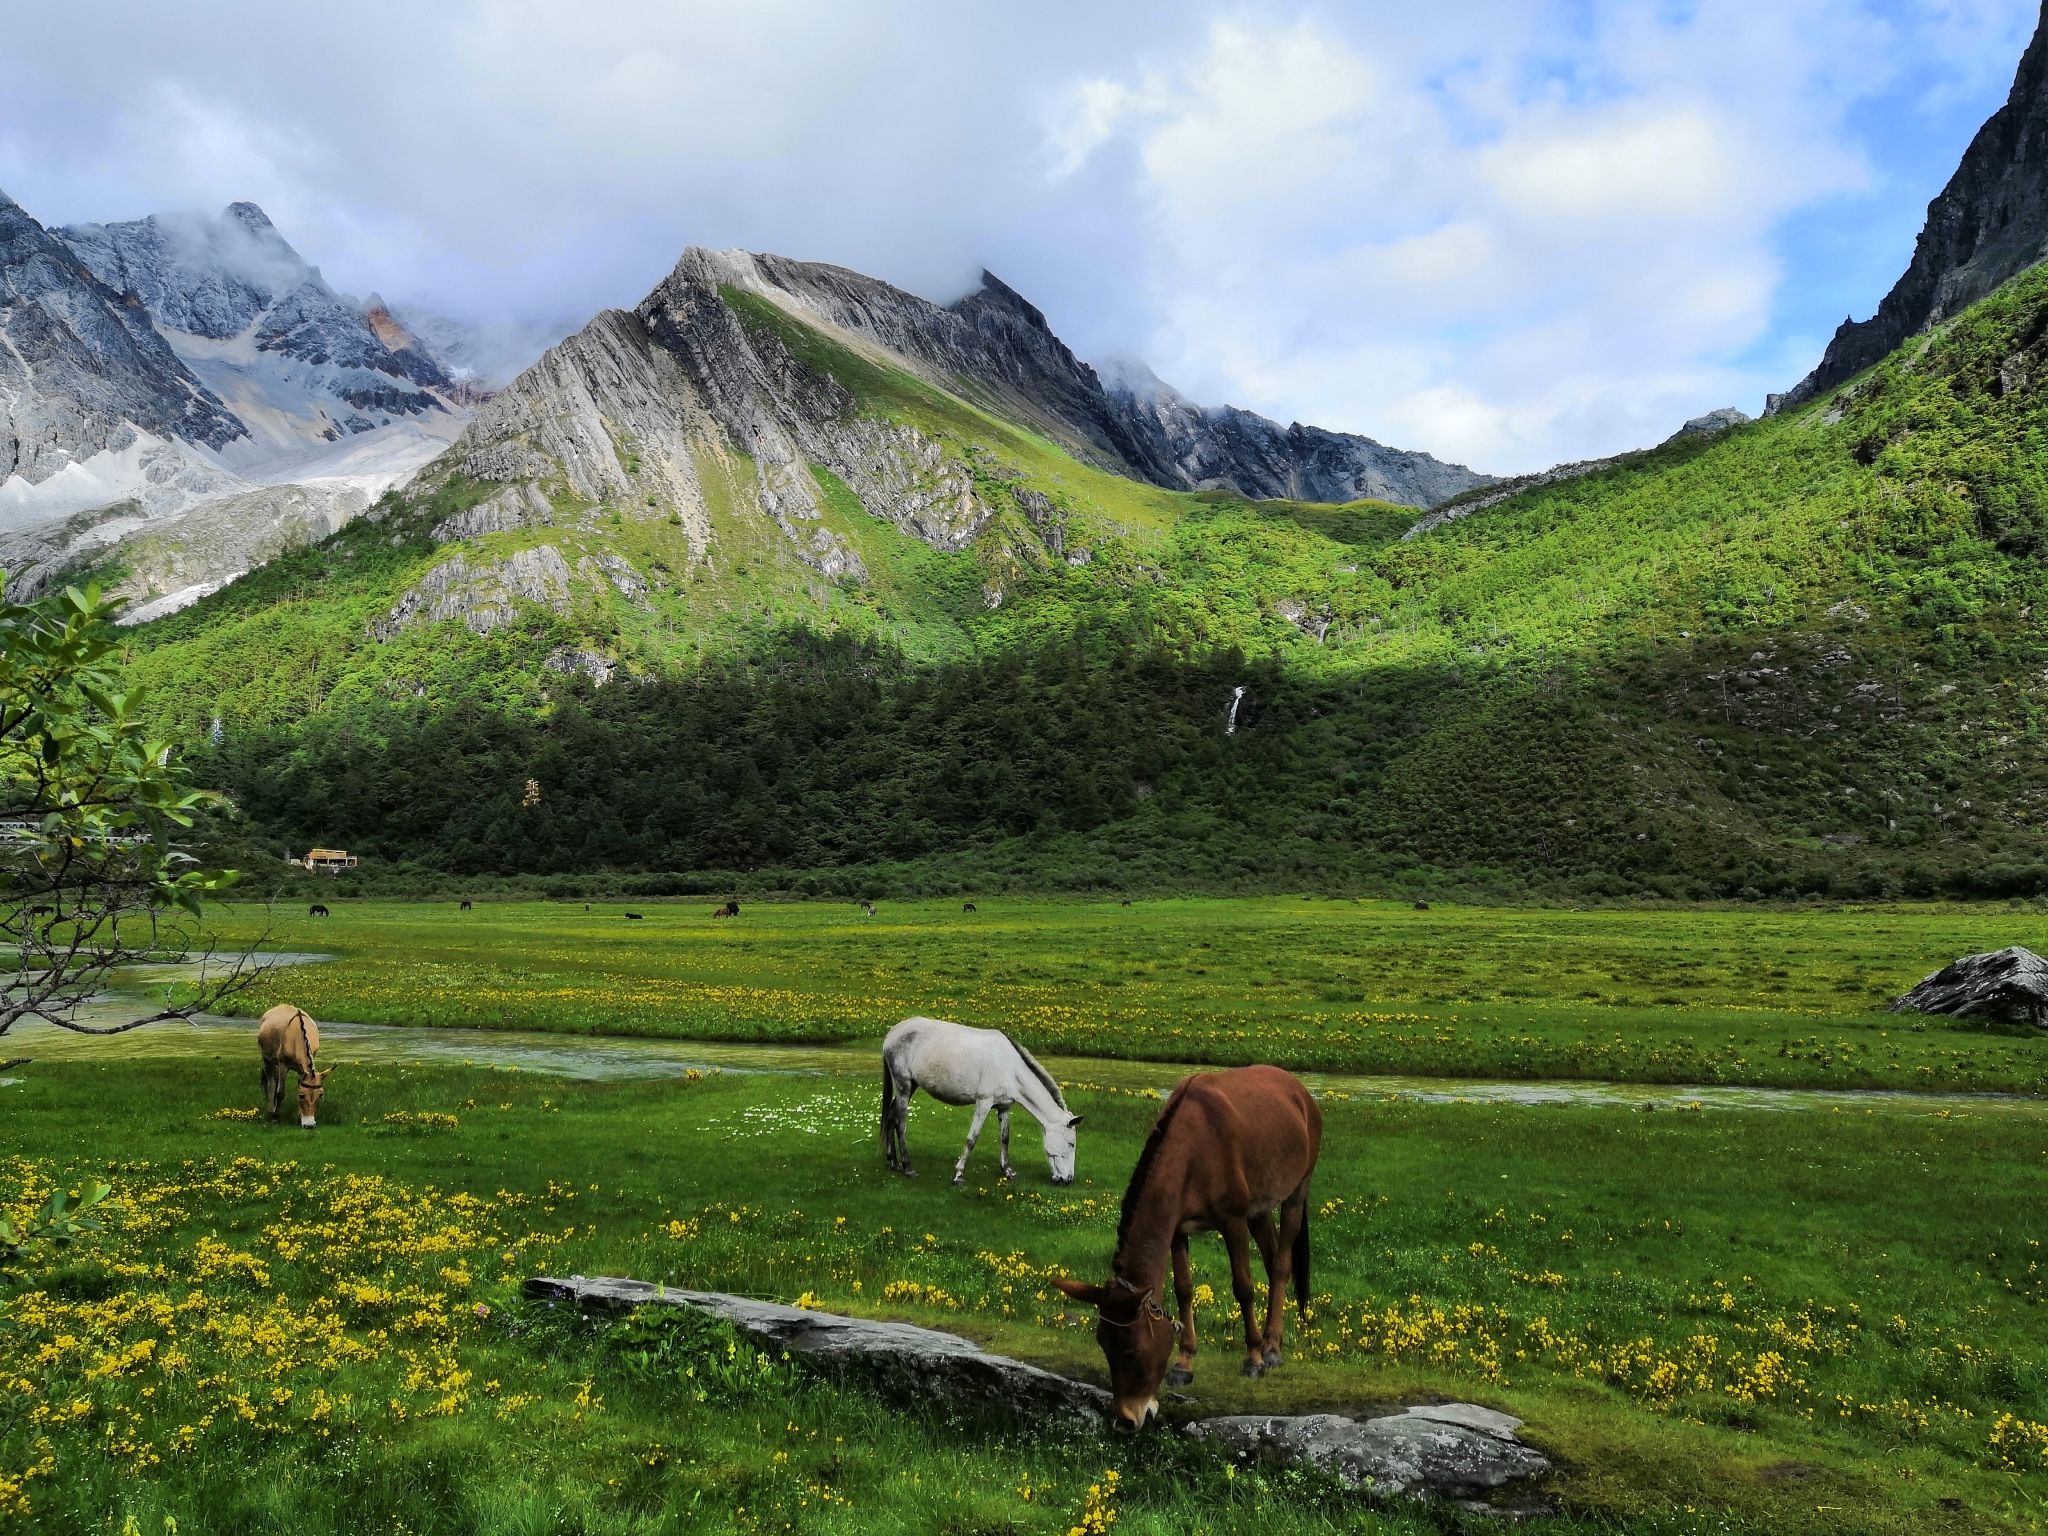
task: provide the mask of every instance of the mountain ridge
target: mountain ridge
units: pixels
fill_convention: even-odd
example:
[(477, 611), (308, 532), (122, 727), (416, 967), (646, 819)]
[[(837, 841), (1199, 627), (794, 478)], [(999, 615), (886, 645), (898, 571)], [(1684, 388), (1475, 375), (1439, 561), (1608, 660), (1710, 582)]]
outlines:
[(1948, 182), (1930, 204), (1909, 265), (1867, 321), (1844, 320), (1814, 370), (1786, 392), (1768, 397), (1766, 415), (1799, 406), (1842, 384), (1933, 325), (1987, 296), (2006, 280), (2048, 256), (2048, 6), (2019, 63), (2007, 101), (1980, 127)]

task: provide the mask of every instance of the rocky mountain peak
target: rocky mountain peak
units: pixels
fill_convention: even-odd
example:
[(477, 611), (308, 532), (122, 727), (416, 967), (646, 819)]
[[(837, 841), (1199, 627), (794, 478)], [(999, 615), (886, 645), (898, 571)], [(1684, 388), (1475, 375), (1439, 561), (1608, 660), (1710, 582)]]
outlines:
[(1770, 396), (1766, 414), (1806, 403), (1879, 361), (1908, 339), (1986, 296), (2008, 278), (2048, 257), (2048, 14), (2044, 17), (2019, 65), (2008, 100), (1979, 130), (1947, 185), (1931, 203), (1909, 266), (1869, 320), (1843, 322), (1814, 371), (1784, 394)]

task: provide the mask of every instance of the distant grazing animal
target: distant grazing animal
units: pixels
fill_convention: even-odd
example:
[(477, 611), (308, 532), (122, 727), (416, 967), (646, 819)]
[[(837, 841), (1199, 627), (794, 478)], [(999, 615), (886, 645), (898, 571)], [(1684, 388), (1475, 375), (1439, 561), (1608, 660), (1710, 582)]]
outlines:
[(1055, 1185), (1072, 1184), (1075, 1174), (1077, 1131), (1082, 1117), (1069, 1113), (1057, 1083), (1033, 1057), (1005, 1033), (922, 1017), (901, 1020), (884, 1038), (882, 1055), (881, 1137), (886, 1158), (893, 1169), (915, 1178), (907, 1146), (907, 1123), (911, 1097), (919, 1087), (943, 1103), (975, 1106), (970, 1128), (952, 1180), (962, 1185), (968, 1160), (991, 1107), (997, 1111), (1000, 1134), (1000, 1170), (1004, 1180), (1016, 1177), (1008, 1157), (1011, 1106), (1020, 1105), (1043, 1126), (1043, 1145)]
[(1430, 902), (1424, 900), (1415, 900), (1412, 905), (1414, 910), (1423, 911), (1431, 910)]
[(1132, 906), (1132, 901), (1128, 897), (1121, 900), (1121, 906), (1126, 907)]
[(308, 911), (309, 917), (327, 918), (331, 915), (328, 907), (324, 904), (314, 903), (309, 906)]
[(297, 1075), (297, 1103), (300, 1127), (314, 1128), (316, 1110), (333, 1069), (322, 1072), (315, 1067), (315, 1055), (319, 1046), (319, 1027), (303, 1010), (291, 1005), (277, 1005), (261, 1016), (257, 1037), (262, 1059), (262, 1085), (270, 1119), (280, 1119), (286, 1071)]
[(977, 911), (977, 906), (971, 901), (963, 903), (962, 909), (963, 913), (973, 913)]
[(462, 899), (459, 904), (459, 910), (464, 911), (470, 911), (474, 908), (472, 901), (468, 899)]
[(863, 900), (860, 904), (866, 917), (872, 918), (875, 914), (875, 907), (873, 902), (868, 900)]
[(728, 900), (721, 906), (715, 909), (712, 914), (713, 918), (737, 918), (740, 914), (740, 907), (736, 900)]
[(628, 911), (623, 914), (627, 920), (643, 920), (643, 914)]
[[(1174, 1090), (1156, 1119), (1124, 1195), (1110, 1281), (1100, 1286), (1061, 1277), (1052, 1281), (1065, 1295), (1098, 1308), (1097, 1334), (1111, 1374), (1114, 1428), (1135, 1432), (1156, 1414), (1160, 1386), (1191, 1381), (1197, 1344), (1188, 1238), (1193, 1231), (1221, 1232), (1231, 1259), (1233, 1290), (1244, 1320), (1246, 1349), (1242, 1373), (1253, 1378), (1281, 1365), (1285, 1295), (1291, 1277), (1298, 1309), (1305, 1315), (1310, 1289), (1307, 1201), (1322, 1134), (1321, 1109), (1299, 1080), (1274, 1066), (1253, 1066), (1189, 1077)], [(1256, 1240), (1268, 1276), (1269, 1300), (1264, 1330), (1257, 1325), (1250, 1248)], [(1164, 1273), (1170, 1253), (1179, 1318), (1163, 1310)]]

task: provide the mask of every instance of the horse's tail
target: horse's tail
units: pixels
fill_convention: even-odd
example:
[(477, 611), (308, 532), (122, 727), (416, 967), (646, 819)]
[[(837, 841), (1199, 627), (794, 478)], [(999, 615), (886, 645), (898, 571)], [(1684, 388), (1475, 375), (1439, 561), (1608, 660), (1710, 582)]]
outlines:
[(889, 1139), (890, 1127), (895, 1101), (895, 1092), (892, 1066), (885, 1051), (882, 1061), (882, 1084), (880, 1122), (880, 1137), (881, 1147), (886, 1158), (890, 1150)]
[(1311, 1246), (1309, 1232), (1309, 1202), (1304, 1198), (1300, 1223), (1292, 1245), (1292, 1278), (1298, 1312), (1306, 1321), (1311, 1290), (1310, 1279)]

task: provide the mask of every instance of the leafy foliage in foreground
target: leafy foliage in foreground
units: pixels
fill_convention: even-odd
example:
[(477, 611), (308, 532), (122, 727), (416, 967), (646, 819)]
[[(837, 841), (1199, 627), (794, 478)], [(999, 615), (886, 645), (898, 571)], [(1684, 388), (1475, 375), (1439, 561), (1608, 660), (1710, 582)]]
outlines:
[[(2029, 893), (2048, 883), (2048, 760), (2043, 754), (2048, 468), (2048, 270), (2035, 270), (1826, 402), (1709, 440), (1677, 443), (1402, 540), (1405, 512), (1172, 495), (1105, 477), (981, 410), (774, 315), (797, 365), (840, 377), (867, 412), (912, 424), (973, 466), (978, 488), (1005, 510), (971, 551), (941, 554), (861, 511), (821, 476), (831, 517), (876, 575), (871, 588), (817, 582), (767, 537), (722, 566), (658, 582), (640, 607), (610, 600), (478, 638), (453, 625), (374, 642), (368, 625), (434, 554), (421, 530), (477, 488), (444, 479), (432, 507), (394, 510), (143, 633), (133, 667), (185, 733), (223, 718), (227, 743), (208, 768), (272, 842), (336, 841), (446, 872), (863, 870), (907, 886), (1014, 870), (1038, 884), (1213, 887), (1398, 884), (1405, 875), (1598, 894)], [(598, 648), (638, 682), (596, 690), (542, 672), (541, 658), (566, 643)], [(666, 524), (613, 516), (599, 533), (650, 560)], [(527, 778), (547, 792), (538, 815), (520, 813)], [(734, 504), (719, 528), (760, 528)], [(1235, 734), (1225, 728), (1236, 688), (1246, 689)]]

